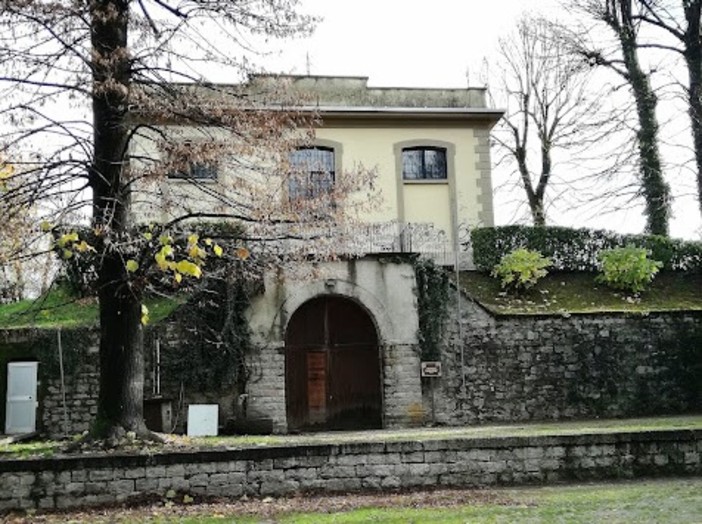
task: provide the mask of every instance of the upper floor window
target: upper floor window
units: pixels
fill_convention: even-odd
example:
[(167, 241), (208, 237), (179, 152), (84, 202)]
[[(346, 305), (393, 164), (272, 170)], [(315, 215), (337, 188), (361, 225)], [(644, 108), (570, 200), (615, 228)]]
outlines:
[(213, 161), (193, 160), (192, 158), (197, 155), (197, 151), (196, 144), (188, 140), (183, 142), (172, 147), (168, 154), (174, 167), (167, 175), (170, 179), (188, 179), (201, 181), (206, 180), (216, 180), (218, 172), (217, 164)]
[(184, 170), (173, 171), (168, 174), (168, 178), (183, 179), (206, 180), (217, 180), (217, 166), (211, 163), (197, 162), (190, 162)]
[(289, 160), (292, 170), (288, 186), (290, 200), (315, 198), (331, 192), (333, 188), (335, 179), (335, 157), (333, 148), (318, 146), (313, 146), (298, 149), (290, 153)]
[(403, 148), (402, 153), (402, 176), (404, 180), (438, 180), (447, 179), (447, 172), (446, 149), (438, 147), (422, 147)]

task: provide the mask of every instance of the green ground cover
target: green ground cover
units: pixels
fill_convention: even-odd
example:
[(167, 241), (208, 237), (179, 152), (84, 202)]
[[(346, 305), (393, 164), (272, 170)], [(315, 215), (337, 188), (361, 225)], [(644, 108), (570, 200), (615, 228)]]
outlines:
[[(286, 515), (276, 518), (273, 522), (296, 524), (347, 524), (376, 522), (385, 524), (424, 523), (462, 524), (468, 522), (499, 523), (594, 523), (598, 522), (617, 523), (697, 523), (702, 519), (702, 479), (618, 484), (599, 484), (503, 490), (501, 494), (509, 499), (498, 504), (483, 504), (445, 508), (371, 508), (328, 514), (315, 513)], [(222, 522), (222, 520), (193, 518), (180, 521), (187, 523)]]
[[(519, 436), (579, 435), (597, 433), (634, 432), (686, 429), (695, 429), (702, 430), (702, 414), (684, 416), (628, 419), (602, 419), (585, 421), (492, 425), (460, 427), (397, 429), (389, 430), (347, 431), (311, 433), (298, 435), (253, 435), (206, 437), (167, 436), (168, 442), (161, 448), (149, 448), (148, 452), (168, 451), (174, 449), (224, 448), (233, 449), (252, 447), (319, 444), (335, 444), (361, 442), (389, 442), (468, 438), (495, 438)], [(0, 459), (23, 458), (52, 455), (60, 452), (62, 443), (54, 441), (37, 441), (9, 444), (0, 444)]]
[(508, 294), (501, 291), (499, 280), (491, 277), (486, 273), (467, 271), (460, 274), (460, 283), (468, 294), (489, 310), (498, 314), (558, 314), (608, 312), (628, 312), (641, 313), (661, 311), (702, 311), (702, 274), (690, 272), (662, 272), (657, 275), (649, 289), (637, 296), (613, 290), (602, 284), (595, 283), (595, 273), (553, 273), (548, 275), (531, 289), (518, 296)]
[(617, 524), (634, 523), (689, 524), (702, 522), (702, 478), (690, 478), (517, 488), (436, 490), (398, 493), (375, 493), (236, 500), (202, 504), (181, 504), (165, 501), (143, 507), (78, 511), (53, 514), (8, 515), (5, 521), (12, 524), (29, 522), (51, 524), (61, 522), (90, 523), (157, 523), (208, 524), (231, 523), (246, 524), (261, 523), (278, 524), (443, 523), (600, 523)]
[[(35, 299), (0, 305), (0, 329), (9, 329), (35, 327), (40, 328), (65, 328), (98, 326), (98, 308), (97, 299), (93, 297), (82, 298), (78, 299), (62, 288), (55, 288), (44, 296)], [(163, 319), (176, 309), (182, 302), (175, 298), (147, 298), (145, 302), (150, 312), (150, 320), (153, 324)]]

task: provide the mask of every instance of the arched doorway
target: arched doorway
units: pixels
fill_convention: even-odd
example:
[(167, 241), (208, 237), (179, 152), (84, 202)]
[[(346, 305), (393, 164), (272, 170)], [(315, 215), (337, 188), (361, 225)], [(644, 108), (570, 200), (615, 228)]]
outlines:
[(312, 299), (298, 308), (290, 319), (286, 334), (286, 390), (288, 427), (292, 430), (337, 429), (368, 429), (381, 427), (381, 382), (377, 332), (372, 320), (366, 311), (353, 301), (337, 296), (326, 296)]

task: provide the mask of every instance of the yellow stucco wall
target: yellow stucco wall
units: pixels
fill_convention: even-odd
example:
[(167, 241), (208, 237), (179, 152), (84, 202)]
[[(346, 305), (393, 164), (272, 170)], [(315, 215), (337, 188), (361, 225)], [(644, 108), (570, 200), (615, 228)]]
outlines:
[[(403, 124), (393, 126), (380, 124), (376, 121), (361, 124), (341, 122), (323, 124), (315, 133), (319, 140), (328, 140), (341, 144), (340, 153), (341, 172), (336, 177), (353, 176), (359, 165), (378, 173), (373, 185), (382, 198), (378, 207), (364, 214), (361, 218), (366, 223), (384, 223), (398, 220), (407, 223), (433, 224), (438, 230), (444, 231), (446, 243), (451, 243), (453, 229), (451, 205), (454, 198), (457, 205), (457, 221), (459, 225), (473, 226), (481, 224), (479, 218), (485, 196), (480, 194), (479, 172), (476, 168), (476, 138), (470, 124), (441, 126)], [(449, 180), (436, 182), (401, 182), (401, 158), (398, 154), (397, 144), (410, 141), (417, 145), (425, 141), (450, 143), (455, 154), (448, 166), (454, 168), (455, 178), (449, 173)], [(185, 203), (194, 211), (227, 212), (226, 206), (203, 191), (183, 181), (162, 179), (151, 183), (150, 193), (156, 197), (159, 193), (171, 202), (171, 206)], [(168, 220), (183, 210), (166, 209), (165, 205), (157, 206), (158, 197), (149, 203), (134, 202), (134, 214), (137, 221)], [(240, 167), (236, 169), (224, 169), (217, 184), (221, 187), (241, 188), (242, 184), (252, 180), (252, 173), (242, 175)], [(153, 144), (143, 143), (135, 145), (135, 152), (154, 158), (159, 156)], [(170, 131), (195, 139), (199, 133), (177, 126), (170, 126)], [(285, 198), (285, 187), (272, 188), (268, 196), (274, 200)], [(214, 132), (218, 139), (222, 139), (222, 132)], [(451, 190), (451, 184), (455, 184), (455, 194)]]
[[(377, 168), (376, 188), (382, 193), (383, 204), (367, 216), (367, 222), (384, 222), (404, 218), (405, 223), (422, 223), (433, 222), (437, 228), (445, 231), (449, 241), (452, 237), (450, 202), (451, 197), (448, 181), (435, 183), (398, 183), (399, 169), (397, 164), (400, 160), (395, 153), (396, 143), (411, 141), (420, 142), (424, 140), (446, 142), (455, 145), (455, 174), (457, 197), (458, 222), (473, 226), (479, 223), (478, 215), (481, 205), (475, 154), (475, 137), (471, 128), (461, 127), (375, 127), (365, 126), (349, 127), (329, 125), (316, 130), (317, 138), (336, 141), (343, 144), (342, 157), (342, 168), (348, 175), (356, 163), (361, 163), (367, 168)], [(398, 189), (403, 192), (402, 198), (398, 198)], [(398, 207), (404, 203), (404, 210)]]

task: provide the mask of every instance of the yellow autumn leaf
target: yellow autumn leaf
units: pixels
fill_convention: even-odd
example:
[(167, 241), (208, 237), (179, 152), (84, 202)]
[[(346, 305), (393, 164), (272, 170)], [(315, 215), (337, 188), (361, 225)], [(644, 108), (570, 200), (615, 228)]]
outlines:
[(199, 235), (195, 234), (191, 234), (188, 238), (188, 243), (189, 245), (193, 245), (197, 244), (199, 239)]
[(71, 233), (67, 233), (60, 236), (57, 242), (60, 247), (65, 247), (67, 244), (71, 242), (75, 242), (79, 240), (79, 236), (77, 232), (73, 232)]
[(157, 264), (159, 268), (163, 271), (165, 271), (168, 267), (168, 263), (167, 263), (165, 255), (161, 252), (159, 252), (154, 257)]
[(169, 235), (162, 235), (159, 237), (159, 241), (162, 245), (166, 246), (172, 243), (172, 237)]
[(51, 224), (47, 221), (45, 220), (40, 223), (40, 228), (42, 232), (46, 232), (50, 231), (51, 227)]
[(169, 245), (166, 245), (161, 248), (160, 253), (163, 255), (164, 259), (172, 256), (174, 252), (173, 247)]
[(242, 260), (246, 260), (250, 255), (250, 253), (248, 249), (244, 247), (241, 247), (237, 248), (236, 253), (237, 257)]
[(147, 231), (148, 232), (143, 233), (143, 236), (147, 241), (151, 241), (153, 237), (152, 233)]
[(205, 245), (209, 247), (210, 246), (212, 245), (212, 239), (208, 238), (207, 237), (204, 241)]
[(13, 166), (9, 164), (4, 164), (0, 169), (0, 179), (7, 179), (13, 175), (15, 171), (14, 166)]
[(82, 240), (82, 241), (76, 244), (74, 244), (74, 248), (78, 251), (82, 253), (86, 252), (87, 251), (95, 251), (95, 249), (91, 246), (84, 240)]
[(223, 253), (223, 251), (222, 247), (217, 244), (216, 243), (213, 247), (213, 251), (216, 256), (218, 257), (222, 257)]
[(14, 173), (14, 166), (6, 164), (0, 168), (0, 187), (4, 190), (8, 188), (7, 181), (11, 178)]
[(206, 252), (198, 246), (193, 244), (189, 250), (189, 256), (193, 259), (204, 259), (206, 256)]
[(73, 256), (73, 252), (71, 250), (67, 249), (63, 249), (62, 255), (64, 259), (69, 259)]
[(183, 260), (177, 263), (176, 268), (178, 272), (198, 278), (201, 276), (202, 272), (200, 267), (196, 264), (186, 260)]
[(174, 276), (176, 283), (181, 283), (182, 279), (182, 274), (176, 272)]
[(139, 269), (139, 265), (135, 260), (131, 259), (126, 262), (126, 268), (128, 272), (135, 272)]
[(149, 320), (149, 310), (147, 306), (143, 304), (142, 303), (141, 310), (141, 323), (144, 325), (148, 324)]

